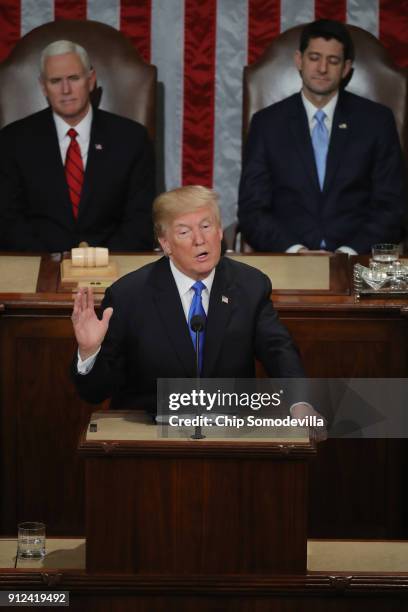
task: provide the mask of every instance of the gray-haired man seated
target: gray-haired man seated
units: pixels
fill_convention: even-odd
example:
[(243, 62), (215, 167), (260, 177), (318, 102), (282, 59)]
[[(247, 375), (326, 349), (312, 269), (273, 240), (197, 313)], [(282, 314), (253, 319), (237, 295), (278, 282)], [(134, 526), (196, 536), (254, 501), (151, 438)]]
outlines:
[(154, 165), (152, 147), (145, 128), (136, 122), (92, 107), (89, 97), (96, 83), (96, 75), (86, 51), (76, 43), (61, 40), (52, 43), (43, 50), (40, 63), (40, 85), (49, 104), (48, 108), (6, 126), (0, 133), (0, 248), (8, 250), (55, 251), (69, 250), (84, 241), (93, 246), (105, 246), (113, 250), (149, 250), (152, 246), (151, 206), (154, 196)]

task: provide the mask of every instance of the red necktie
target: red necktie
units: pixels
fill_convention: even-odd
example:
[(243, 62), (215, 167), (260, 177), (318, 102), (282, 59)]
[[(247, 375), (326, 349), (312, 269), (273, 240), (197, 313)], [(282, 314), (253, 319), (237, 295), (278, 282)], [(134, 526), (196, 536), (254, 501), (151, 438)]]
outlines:
[(71, 128), (67, 133), (71, 140), (70, 144), (67, 151), (65, 165), (65, 171), (72, 207), (73, 214), (75, 219), (78, 217), (78, 208), (80, 200), (84, 177), (84, 170), (80, 148), (78, 142), (76, 141), (77, 133), (75, 129)]

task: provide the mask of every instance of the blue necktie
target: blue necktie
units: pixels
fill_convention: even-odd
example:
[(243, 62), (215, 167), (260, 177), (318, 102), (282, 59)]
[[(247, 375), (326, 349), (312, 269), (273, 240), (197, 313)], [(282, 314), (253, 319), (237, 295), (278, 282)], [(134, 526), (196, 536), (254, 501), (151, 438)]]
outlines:
[(329, 140), (329, 136), (327, 128), (324, 122), (326, 115), (321, 109), (315, 113), (314, 118), (316, 119), (316, 123), (312, 131), (312, 141), (314, 152), (320, 187), (321, 191), (323, 189), (326, 167), (326, 162)]
[[(202, 316), (206, 323), (206, 316), (204, 308), (202, 302), (202, 292), (205, 286), (201, 281), (197, 281), (191, 288), (194, 290), (194, 294), (189, 311), (188, 318), (188, 322), (189, 330), (193, 343), (195, 349), (196, 345), (196, 332), (193, 331), (190, 326), (191, 320), (193, 316), (198, 315)], [(205, 327), (204, 330), (199, 333), (199, 369), (201, 373), (202, 368), (204, 347), (205, 335)]]

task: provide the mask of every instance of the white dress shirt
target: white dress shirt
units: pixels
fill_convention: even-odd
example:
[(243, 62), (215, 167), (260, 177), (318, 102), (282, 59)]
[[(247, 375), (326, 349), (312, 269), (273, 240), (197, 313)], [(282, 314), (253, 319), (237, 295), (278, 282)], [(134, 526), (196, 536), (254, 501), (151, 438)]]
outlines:
[(314, 106), (306, 97), (302, 90), (301, 95), (302, 101), (307, 115), (310, 133), (312, 136), (312, 132), (317, 122), (315, 115), (318, 110), (322, 110), (326, 116), (324, 120), (324, 123), (328, 131), (329, 139), (330, 139), (333, 122), (333, 118), (335, 110), (336, 105), (338, 100), (338, 93), (334, 96), (330, 100), (324, 107), (319, 108)]
[[(93, 115), (92, 105), (89, 105), (89, 109), (86, 115), (74, 128), (78, 134), (76, 139), (80, 149), (84, 170), (85, 170), (87, 161), (90, 139), (91, 127)], [(67, 133), (73, 127), (64, 121), (60, 116), (53, 112), (53, 116), (56, 128), (58, 141), (63, 165), (65, 165), (66, 156), (71, 140)]]
[[(174, 278), (180, 297), (187, 322), (188, 320), (188, 315), (195, 291), (191, 288), (197, 280), (189, 277), (180, 271), (170, 258), (170, 268)], [(208, 313), (210, 294), (215, 274), (215, 267), (208, 277), (201, 280), (205, 287), (202, 292), (202, 302), (206, 316)]]

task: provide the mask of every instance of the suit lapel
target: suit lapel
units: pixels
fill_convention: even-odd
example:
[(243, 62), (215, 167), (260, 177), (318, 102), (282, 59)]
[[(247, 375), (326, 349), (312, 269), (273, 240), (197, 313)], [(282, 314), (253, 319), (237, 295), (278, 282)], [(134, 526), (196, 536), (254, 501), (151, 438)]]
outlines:
[(78, 212), (78, 216), (79, 220), (88, 212), (87, 205), (92, 192), (92, 185), (105, 174), (101, 169), (107, 149), (109, 145), (106, 141), (106, 137), (104, 132), (100, 114), (97, 109), (93, 108), (93, 118), (91, 128), (90, 139), (86, 167), (84, 176), (84, 180)]
[(219, 353), (224, 340), (225, 331), (231, 316), (235, 300), (235, 291), (226, 269), (224, 259), (221, 260), (217, 267), (211, 292), (207, 319), (206, 336), (204, 351), (203, 369), (202, 376), (207, 377), (213, 376)]
[(152, 280), (153, 288), (153, 298), (161, 321), (170, 342), (175, 352), (185, 371), (185, 377), (195, 377), (195, 353), (179, 294), (167, 259), (163, 257), (157, 264), (154, 273)]
[(44, 129), (40, 127), (41, 137), (41, 166), (47, 170), (47, 182), (54, 185), (50, 191), (53, 195), (53, 200), (52, 205), (57, 207), (61, 211), (60, 218), (63, 218), (66, 225), (74, 227), (74, 219), (72, 211), (72, 207), (65, 175), (65, 171), (61, 156), (56, 128), (51, 109), (44, 110)]
[(333, 119), (329, 148), (327, 157), (324, 187), (324, 191), (329, 189), (337, 170), (340, 160), (343, 159), (344, 153), (344, 149), (348, 141), (348, 137), (350, 129), (349, 123), (349, 114), (347, 111), (347, 106), (344, 93), (340, 92)]
[(296, 146), (300, 157), (307, 174), (315, 189), (320, 190), (314, 154), (306, 112), (300, 94), (298, 94), (292, 97), (292, 107), (290, 113), (289, 125), (292, 139)]

